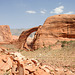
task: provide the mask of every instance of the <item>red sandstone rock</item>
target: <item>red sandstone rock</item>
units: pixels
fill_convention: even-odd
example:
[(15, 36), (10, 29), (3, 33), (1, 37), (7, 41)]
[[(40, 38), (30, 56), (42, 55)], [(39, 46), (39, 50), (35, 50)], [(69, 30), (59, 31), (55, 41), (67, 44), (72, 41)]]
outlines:
[(0, 25), (0, 42), (8, 42), (12, 41), (12, 35), (10, 31), (10, 27), (7, 25)]
[(12, 35), (12, 39), (14, 40), (18, 40), (19, 36)]
[(12, 66), (12, 61), (9, 56), (5, 55), (0, 55), (0, 70), (4, 71), (9, 70)]
[(38, 29), (34, 38), (33, 45), (33, 49), (37, 49), (41, 47), (48, 46), (56, 43), (59, 37), (68, 38), (75, 38), (75, 15), (71, 15), (63, 14), (62, 15), (58, 15), (52, 16), (47, 18), (43, 25), (44, 26), (42, 26)]
[(62, 68), (54, 68), (54, 66), (52, 67), (53, 66), (42, 65), (38, 64), (38, 61), (34, 59), (27, 59), (19, 53), (17, 52), (12, 53), (14, 52), (11, 52), (10, 54), (9, 52), (7, 56), (6, 53), (4, 55), (0, 55), (0, 74), (4, 75), (3, 74), (3, 72), (9, 71), (10, 73), (10, 75), (14, 75), (12, 74), (17, 75), (74, 75), (74, 73), (68, 70), (65, 70), (65, 69), (61, 67)]

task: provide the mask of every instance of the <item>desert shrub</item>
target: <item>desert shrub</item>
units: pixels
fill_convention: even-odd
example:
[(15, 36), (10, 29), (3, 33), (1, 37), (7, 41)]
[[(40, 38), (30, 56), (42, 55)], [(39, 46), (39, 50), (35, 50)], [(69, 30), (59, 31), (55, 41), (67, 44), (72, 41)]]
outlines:
[(68, 41), (68, 43), (71, 43), (75, 41), (70, 40), (72, 41)]
[(68, 48), (68, 45), (70, 45), (74, 42), (75, 42), (75, 41), (70, 40), (72, 41), (61, 41), (61, 45), (62, 43), (61, 47), (64, 47), (66, 44)]
[(66, 41), (61, 41), (61, 45), (62, 43), (61, 47), (62, 47), (66, 46), (64, 45), (69, 43)]
[(66, 44), (68, 42), (66, 41), (61, 41), (62, 44)]

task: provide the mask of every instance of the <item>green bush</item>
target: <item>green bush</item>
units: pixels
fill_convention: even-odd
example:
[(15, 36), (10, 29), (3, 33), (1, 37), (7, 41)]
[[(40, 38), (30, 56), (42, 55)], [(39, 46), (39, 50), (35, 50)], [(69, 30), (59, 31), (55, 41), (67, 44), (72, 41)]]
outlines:
[(62, 47), (66, 46), (64, 45), (69, 43), (66, 41), (61, 41), (61, 45), (62, 43), (61, 47)]
[(75, 42), (75, 41), (70, 40), (72, 41), (61, 41), (61, 45), (62, 43), (61, 47), (64, 47), (67, 43), (67, 46), (73, 43), (74, 42)]

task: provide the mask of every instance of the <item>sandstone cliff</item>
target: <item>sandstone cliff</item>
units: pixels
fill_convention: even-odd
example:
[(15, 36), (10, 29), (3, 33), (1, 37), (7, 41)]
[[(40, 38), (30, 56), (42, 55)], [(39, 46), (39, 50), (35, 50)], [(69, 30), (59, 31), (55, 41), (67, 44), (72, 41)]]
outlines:
[(40, 47), (48, 46), (57, 42), (57, 39), (55, 39), (59, 37), (68, 38), (75, 38), (75, 15), (71, 15), (61, 14), (62, 15), (58, 15), (52, 16), (47, 18), (43, 25), (43, 26), (40, 27), (36, 33), (35, 38), (34, 36), (33, 47), (32, 45), (33, 49), (41, 48)]

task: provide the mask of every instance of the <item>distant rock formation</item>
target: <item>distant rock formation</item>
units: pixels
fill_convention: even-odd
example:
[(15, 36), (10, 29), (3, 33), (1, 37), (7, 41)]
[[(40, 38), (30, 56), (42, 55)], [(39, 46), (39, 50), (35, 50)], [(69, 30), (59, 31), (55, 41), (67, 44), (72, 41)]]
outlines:
[(42, 26), (38, 29), (34, 38), (33, 44), (32, 48), (35, 49), (37, 49), (41, 47), (48, 46), (57, 42), (57, 39), (55, 39), (60, 37), (67, 38), (75, 38), (75, 15), (74, 15), (60, 14), (62, 15), (58, 15), (52, 16), (47, 18), (43, 25), (44, 26)]
[(10, 31), (10, 27), (7, 25), (0, 25), (0, 42), (8, 42), (12, 41), (12, 35)]

